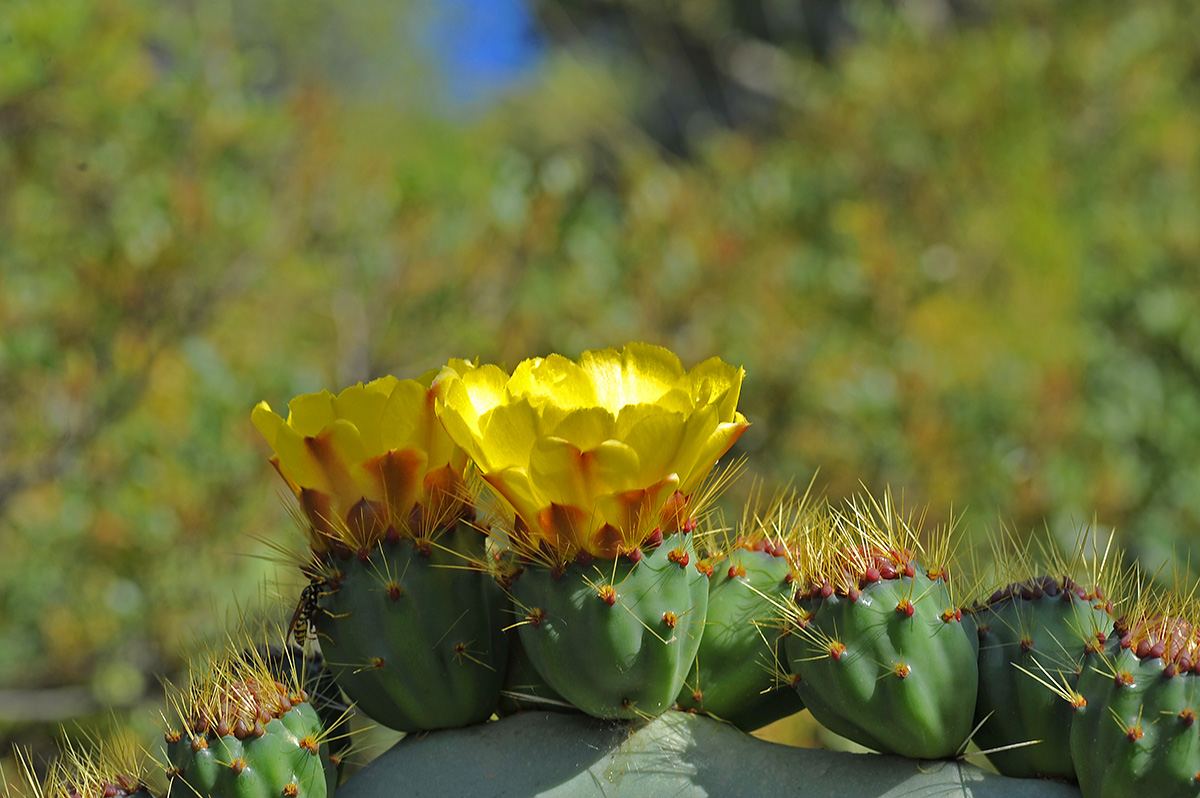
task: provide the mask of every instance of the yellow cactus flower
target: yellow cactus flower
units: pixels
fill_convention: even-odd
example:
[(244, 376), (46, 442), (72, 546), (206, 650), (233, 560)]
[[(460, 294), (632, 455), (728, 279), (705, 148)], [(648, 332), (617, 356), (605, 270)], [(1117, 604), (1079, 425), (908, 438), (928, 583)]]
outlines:
[(606, 558), (632, 553), (657, 529), (673, 532), (689, 495), (749, 425), (736, 408), (744, 371), (713, 358), (686, 372), (675, 355), (662, 347), (632, 343), (620, 350), (608, 349), (584, 352), (578, 362), (556, 355), (522, 361), (510, 376), (499, 367), (450, 364), (435, 380), (440, 418), (451, 438), (468, 453), (484, 479), (512, 505), (533, 547), (544, 541), (559, 556), (572, 556), (579, 551)]
[[(335, 396), (326, 391), (298, 396), (289, 403), (286, 421), (262, 401), (252, 412), (252, 421), (275, 451), (271, 461), (297, 498), (308, 521), (314, 550), (322, 554), (331, 550), (339, 554), (370, 550), (387, 534), (420, 537), (456, 519), (463, 510), (461, 478), (467, 462), (465, 453), (449, 439), (435, 415), (435, 397), (431, 387), (434, 371), (416, 380), (402, 380), (389, 376), (350, 387)], [(454, 362), (459, 368), (469, 368), (469, 364)]]

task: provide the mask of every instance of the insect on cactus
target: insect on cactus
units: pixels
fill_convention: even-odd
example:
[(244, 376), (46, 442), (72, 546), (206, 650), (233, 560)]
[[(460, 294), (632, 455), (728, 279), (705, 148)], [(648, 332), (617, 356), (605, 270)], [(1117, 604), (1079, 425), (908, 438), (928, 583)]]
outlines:
[(474, 525), (475, 510), (464, 482), (466, 455), (447, 437), (435, 415), (432, 371), (417, 381), (387, 377), (347, 389), (336, 396), (323, 392), (292, 399), (286, 421), (262, 403), (254, 410), (253, 421), (274, 449), (273, 463), (298, 501), (297, 519), (306, 533), (307, 545), (297, 560), (308, 581), (293, 619), (293, 632), (301, 644), (319, 633), (326, 658), (344, 692), (377, 722), (398, 730), (412, 731), (468, 725), (490, 718), (498, 702), (507, 656), (507, 640), (500, 628), (505, 599), (486, 567), (486, 536)]

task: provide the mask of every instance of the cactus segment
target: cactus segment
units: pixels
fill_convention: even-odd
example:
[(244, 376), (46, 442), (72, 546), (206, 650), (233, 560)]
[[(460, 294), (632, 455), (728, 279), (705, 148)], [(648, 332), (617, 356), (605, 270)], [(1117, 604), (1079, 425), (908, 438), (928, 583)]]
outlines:
[(43, 777), (39, 778), (30, 752), (16, 746), (12, 751), (17, 763), (16, 782), (9, 782), (5, 779), (5, 798), (119, 798), (157, 798), (162, 795), (161, 784), (149, 785), (150, 774), (147, 768), (147, 753), (130, 730), (113, 725), (105, 736), (95, 737), (85, 734), (88, 745), (81, 745), (69, 738), (63, 739), (59, 756), (50, 763)]
[(407, 538), (383, 542), (367, 556), (328, 561), (326, 590), (319, 599), (322, 615), (319, 623), (325, 655), (339, 685), (358, 708), (380, 724), (405, 732), (462, 726), (487, 720), (497, 707), (508, 654), (501, 613), (506, 600), (492, 577), (473, 564), (485, 561), (484, 535), (464, 521), (425, 545)]
[(532, 664), (551, 687), (584, 712), (600, 718), (644, 718), (657, 716), (672, 705), (692, 666), (703, 632), (708, 600), (707, 578), (697, 570), (691, 534), (679, 533), (666, 536), (660, 545), (631, 562), (630, 558), (569, 565), (560, 571), (532, 563), (512, 586), (514, 603), (528, 620), (518, 628), (522, 644)]
[[(971, 732), (978, 678), (973, 646), (959, 620), (944, 617), (949, 602), (944, 582), (917, 573), (865, 584), (853, 598), (833, 591), (828, 597), (804, 601), (797, 629), (784, 640), (793, 672), (801, 675), (796, 688), (814, 717), (830, 730), (876, 750), (916, 758), (944, 758), (956, 755)], [(815, 613), (804, 606), (816, 604)]]
[(1194, 723), (1200, 708), (1200, 676), (1195, 670), (1196, 634), (1186, 622), (1171, 620), (1158, 622), (1165, 632), (1138, 654), (1138, 645), (1130, 645), (1129, 637), (1110, 641), (1102, 655), (1091, 658), (1078, 681), (1078, 691), (1087, 701), (1075, 711), (1071, 728), (1070, 745), (1083, 798), (1122, 798), (1135, 795), (1151, 795), (1157, 798), (1194, 798), (1200, 791), (1200, 725)]
[(534, 667), (521, 644), (519, 632), (512, 628), (509, 633), (509, 649), (508, 665), (500, 701), (495, 713), (501, 718), (521, 711), (573, 712), (578, 711), (556, 691), (548, 685)]
[(1020, 777), (1047, 777), (1075, 780), (1070, 748), (1070, 730), (1074, 712), (1071, 699), (1087, 653), (1100, 649), (1112, 624), (1107, 601), (1069, 580), (1040, 577), (996, 591), (989, 600), (971, 613), (979, 636), (979, 693), (975, 716), (979, 728), (973, 740), (985, 751), (1036, 740), (1035, 744), (987, 754), (989, 759), (1001, 774)]
[(289, 694), (282, 684), (233, 683), (224, 687), (225, 694), (214, 717), (196, 717), (184, 733), (168, 731), (166, 752), (172, 779), (182, 779), (181, 792), (217, 798), (326, 798), (333, 793), (337, 775), (329, 760), (324, 731), (316, 710), (300, 694)]
[(788, 559), (773, 551), (736, 548), (716, 567), (710, 580), (707, 616), (695, 665), (677, 700), (681, 708), (710, 714), (749, 731), (803, 709), (803, 703), (794, 689), (783, 653), (781, 624), (777, 620), (779, 603), (791, 593)]

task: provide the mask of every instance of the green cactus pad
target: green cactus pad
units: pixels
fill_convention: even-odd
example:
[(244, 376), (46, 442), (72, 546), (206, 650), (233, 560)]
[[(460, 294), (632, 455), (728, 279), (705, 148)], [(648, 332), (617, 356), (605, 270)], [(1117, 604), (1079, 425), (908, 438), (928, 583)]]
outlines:
[[(890, 756), (798, 748), (762, 741), (710, 718), (670, 711), (639, 730), (579, 715), (524, 712), (495, 723), (404, 738), (339, 788), (339, 798), (378, 798), (402, 793), (407, 798), (442, 798), (446, 796), (504, 796), (508, 798), (762, 798), (768, 795), (810, 798), (1080, 798), (1076, 786), (1041, 780), (1015, 779), (992, 774), (966, 762), (927, 763)], [(538, 766), (524, 766), (534, 752)]]
[(1125, 798), (1141, 795), (1163, 798), (1193, 798), (1200, 793), (1200, 724), (1195, 723), (1200, 707), (1200, 678), (1189, 663), (1170, 662), (1161, 657), (1142, 657), (1112, 641), (1098, 662), (1086, 666), (1078, 681), (1078, 690), (1088, 703), (1075, 711), (1069, 739), (1083, 798)]
[(784, 640), (793, 672), (801, 675), (796, 689), (816, 719), (834, 732), (875, 750), (916, 758), (934, 759), (955, 756), (971, 732), (978, 680), (974, 649), (951, 602), (944, 582), (929, 579), (918, 569), (914, 576), (900, 576), (864, 584), (854, 600), (835, 592), (819, 601), (811, 617), (802, 605), (797, 629)]
[(330, 561), (331, 583), (320, 597), (321, 616), (317, 621), (325, 657), (339, 685), (359, 709), (384, 726), (405, 732), (462, 726), (488, 720), (498, 703), (507, 657), (507, 638), (501, 629), (508, 618), (501, 613), (506, 601), (492, 577), (470, 565), (484, 561), (484, 535), (464, 522), (445, 532), (424, 552), (409, 539), (383, 543), (367, 557)]
[(297, 700), (266, 723), (260, 721), (248, 730), (244, 725), (234, 731), (223, 729), (190, 729), (185, 733), (167, 733), (167, 755), (172, 779), (180, 779), (187, 785), (175, 785), (181, 795), (190, 794), (218, 798), (326, 798), (333, 794), (337, 774), (330, 762), (320, 718), (311, 704)]
[(546, 683), (534, 667), (520, 642), (519, 632), (514, 629), (509, 631), (509, 656), (504, 685), (500, 702), (496, 710), (497, 715), (504, 717), (519, 711), (534, 710), (538, 711), (571, 712), (578, 711), (558, 693)]
[(790, 597), (789, 565), (786, 559), (770, 552), (736, 548), (720, 563), (710, 580), (707, 617), (696, 661), (677, 700), (680, 708), (702, 712), (728, 721), (744, 730), (749, 731), (802, 710), (803, 704), (788, 677), (786, 658), (782, 652), (782, 625), (778, 619), (780, 603)]
[(558, 574), (541, 565), (531, 565), (512, 586), (514, 604), (528, 621), (519, 627), (522, 644), (535, 668), (552, 688), (586, 713), (603, 718), (643, 718), (657, 716), (672, 705), (692, 666), (704, 627), (708, 598), (707, 577), (695, 569), (691, 534), (668, 535), (660, 545), (634, 562), (627, 559), (597, 560), (587, 566), (573, 563)]
[(1041, 577), (998, 590), (987, 603), (972, 613), (980, 642), (979, 661), (979, 692), (974, 721), (980, 725), (973, 741), (985, 750), (1029, 742), (1039, 742), (987, 755), (1001, 774), (1022, 777), (1076, 778), (1070, 751), (1070, 730), (1074, 712), (1069, 700), (1088, 651), (1099, 650), (1113, 624), (1104, 603), (1074, 583)]

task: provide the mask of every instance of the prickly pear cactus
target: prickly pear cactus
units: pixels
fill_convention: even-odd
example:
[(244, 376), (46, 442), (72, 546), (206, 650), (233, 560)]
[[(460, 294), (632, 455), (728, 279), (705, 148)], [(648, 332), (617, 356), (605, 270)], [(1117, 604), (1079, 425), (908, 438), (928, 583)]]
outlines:
[(888, 503), (873, 518), (856, 506), (832, 521), (824, 540), (810, 540), (810, 554), (802, 559), (803, 578), (791, 618), (794, 632), (784, 641), (792, 670), (800, 676), (796, 689), (813, 716), (830, 730), (873, 749), (918, 758), (946, 758), (960, 752), (970, 734), (978, 684), (974, 646), (964, 630), (950, 587), (944, 557), (932, 554), (938, 565), (927, 572), (909, 550), (919, 542), (916, 535)]
[(311, 580), (298, 605), (292, 628), (299, 643), (319, 635), (327, 662), (346, 695), (378, 723), (408, 732), (486, 721), (497, 705), (508, 653), (501, 614), (505, 601), (490, 574), (484, 532), (471, 523), (476, 515), (463, 479), (467, 456), (445, 434), (434, 412), (435, 396), (432, 372), (417, 380), (382, 379), (349, 388), (335, 396), (325, 392), (298, 397), (290, 403), (286, 422), (263, 402), (254, 410), (253, 421), (276, 452), (272, 462), (297, 498), (310, 549), (296, 563)]
[(1069, 739), (1083, 798), (1124, 798), (1140, 795), (1168, 798), (1193, 798), (1200, 793), (1200, 726), (1195, 722), (1200, 706), (1200, 634), (1192, 623), (1169, 613), (1140, 613), (1140, 618), (1125, 629), (1079, 677), (1078, 692), (1084, 700), (1077, 703)]
[(174, 783), (172, 791), (218, 798), (326, 798), (333, 793), (337, 774), (329, 758), (328, 739), (333, 733), (325, 728), (301, 686), (301, 676), (278, 682), (268, 664), (261, 658), (238, 655), (216, 660), (194, 678), (188, 689), (172, 699), (176, 717), (165, 733), (168, 775)]
[(451, 365), (437, 377), (439, 417), (450, 437), (467, 451), (479, 476), (492, 489), (511, 522), (509, 531), (498, 536), (519, 557), (524, 570), (511, 587), (522, 647), (545, 682), (580, 710), (606, 718), (650, 718), (670, 707), (685, 682), (702, 635), (708, 599), (707, 573), (699, 573), (692, 536), (701, 510), (720, 488), (708, 478), (716, 462), (749, 425), (736, 408), (744, 373), (714, 358), (686, 371), (676, 355), (660, 347), (632, 343), (620, 349), (586, 351), (577, 362), (558, 355), (521, 361), (511, 374), (496, 366)]
[(533, 665), (520, 642), (520, 632), (513, 628), (509, 633), (509, 659), (500, 701), (496, 711), (498, 717), (505, 717), (520, 711), (574, 712), (579, 711), (548, 684)]
[(5, 779), (5, 797), (28, 798), (159, 798), (164, 794), (161, 785), (151, 786), (152, 777), (147, 768), (148, 756), (131, 731), (113, 725), (104, 737), (90, 739), (86, 747), (67, 739), (63, 741), (59, 756), (51, 762), (43, 777), (39, 778), (29, 753), (17, 747), (13, 752), (17, 761), (17, 780), (14, 785)]
[(506, 599), (490, 575), (470, 564), (485, 561), (483, 535), (462, 522), (426, 545), (406, 538), (384, 542), (365, 559), (355, 557), (330, 561), (323, 566), (324, 585), (318, 602), (322, 611), (317, 624), (323, 639), (323, 651), (339, 685), (363, 712), (385, 726), (407, 732), (460, 726), (487, 720), (496, 708), (505, 673), (508, 641), (503, 631)]
[(703, 632), (708, 600), (707, 577), (695, 568), (691, 535), (682, 532), (664, 538), (658, 547), (632, 561), (628, 558), (582, 565), (575, 562), (558, 571), (539, 565), (529, 567), (513, 584), (513, 600), (527, 622), (520, 626), (521, 643), (531, 663), (551, 687), (572, 704), (591, 715), (604, 718), (644, 718), (656, 716), (670, 708), (693, 663)]
[(742, 540), (717, 563), (709, 583), (708, 611), (696, 661), (677, 700), (680, 708), (702, 712), (730, 722), (744, 730), (751, 730), (804, 709), (783, 655), (782, 626), (778, 621), (778, 606), (791, 592), (790, 565), (781, 542), (759, 537), (758, 541)]
[(982, 750), (998, 749), (1014, 745), (1020, 746), (987, 755), (1000, 773), (1020, 777), (1047, 777), (1075, 780), (1075, 771), (1070, 749), (1070, 732), (1074, 711), (1070, 701), (1089, 655), (1100, 651), (1112, 626), (1111, 605), (1100, 586), (1084, 588), (1068, 577), (1042, 576), (1000, 588), (972, 612), (979, 640), (979, 692), (975, 715), (979, 727), (974, 739)]

